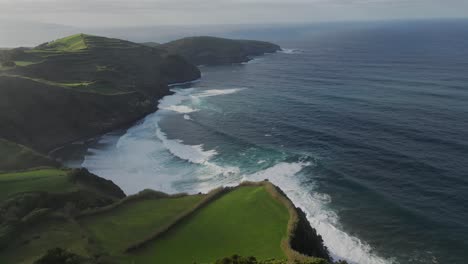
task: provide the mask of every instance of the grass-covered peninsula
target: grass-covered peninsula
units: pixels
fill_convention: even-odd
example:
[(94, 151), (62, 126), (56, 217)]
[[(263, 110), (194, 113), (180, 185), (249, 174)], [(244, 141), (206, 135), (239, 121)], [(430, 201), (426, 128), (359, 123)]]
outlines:
[(118, 186), (83, 169), (68, 169), (46, 155), (49, 151), (73, 141), (94, 136), (127, 125), (155, 110), (157, 100), (170, 93), (169, 84), (194, 80), (201, 76), (196, 64), (218, 64), (244, 62), (254, 56), (278, 50), (278, 46), (264, 42), (231, 40), (205, 37), (185, 39), (164, 44), (149, 43), (139, 44), (123, 40), (78, 34), (29, 48), (0, 50), (0, 242), (0, 263), (14, 264), (45, 263), (91, 264), (104, 263), (140, 264), (153, 263), (291, 263), (330, 263), (330, 258), (321, 238), (309, 224), (303, 212), (294, 206), (282, 192), (269, 182), (246, 183), (234, 188), (220, 188), (205, 194), (188, 195), (184, 194), (171, 195), (151, 190), (144, 190), (137, 195), (127, 196)]
[[(320, 237), (312, 230), (299, 225), (301, 214), (284, 195), (269, 182), (247, 183), (235, 188), (219, 188), (207, 194), (187, 195), (169, 195), (147, 189), (136, 195), (126, 197), (117, 186), (84, 170), (52, 169), (43, 168), (24, 172), (8, 172), (0, 174), (1, 195), (0, 200), (0, 263), (34, 263), (44, 257), (49, 250), (59, 248), (67, 251), (85, 261), (75, 263), (212, 263), (219, 259), (236, 254), (255, 257), (259, 260), (300, 260), (309, 263), (327, 263), (328, 255)], [(309, 233), (309, 241), (302, 241), (322, 258), (316, 258), (301, 253), (292, 245), (305, 233)]]

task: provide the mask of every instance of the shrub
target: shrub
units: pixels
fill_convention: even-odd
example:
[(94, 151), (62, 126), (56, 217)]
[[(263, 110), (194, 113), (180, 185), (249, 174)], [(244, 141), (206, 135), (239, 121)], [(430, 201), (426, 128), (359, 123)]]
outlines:
[(34, 264), (65, 264), (63, 263), (70, 264), (82, 264), (89, 263), (85, 258), (69, 252), (61, 248), (56, 248), (49, 250), (46, 254), (39, 259), (34, 262)]
[[(258, 260), (254, 257), (243, 257), (238, 255), (234, 255), (230, 257), (226, 257), (218, 260), (213, 264), (290, 264), (291, 262), (287, 260), (279, 260), (273, 259), (261, 261), (262, 260)], [(295, 264), (330, 264), (329, 262), (324, 259), (314, 259), (316, 260), (304, 261), (297, 261), (293, 262)], [(348, 264), (345, 262), (339, 262), (335, 264)]]
[(233, 257), (226, 257), (222, 259), (216, 261), (215, 264), (258, 264), (258, 263), (255, 257), (243, 257), (236, 255), (231, 256)]
[(9, 60), (7, 61), (5, 61), (0, 64), (4, 67), (15, 67), (16, 65), (17, 64), (13, 61)]

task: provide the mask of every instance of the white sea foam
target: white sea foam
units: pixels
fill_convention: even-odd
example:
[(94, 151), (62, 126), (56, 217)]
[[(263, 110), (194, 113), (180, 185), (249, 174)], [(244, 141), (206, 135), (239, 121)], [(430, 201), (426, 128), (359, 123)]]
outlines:
[(236, 93), (245, 89), (246, 88), (234, 88), (232, 89), (218, 89), (204, 90), (195, 94), (191, 95), (194, 97), (198, 97), (198, 98), (215, 96), (226, 95)]
[(197, 90), (193, 88), (188, 89), (173, 89), (174, 94), (167, 96), (160, 100), (158, 106), (160, 110), (174, 112), (182, 114), (187, 114), (199, 111), (195, 106), (195, 105), (199, 104), (200, 100), (205, 97), (209, 97), (225, 95), (236, 93), (245, 89), (246, 88), (221, 89), (201, 90)]
[(193, 90), (194, 89), (179, 90), (173, 89), (175, 90), (171, 90), (175, 93), (174, 94), (167, 96), (163, 97), (160, 101), (159, 99), (159, 103), (158, 107), (162, 108), (180, 104), (183, 101), (187, 99), (187, 95), (191, 93)]
[[(239, 174), (240, 170), (238, 167), (232, 166), (219, 166), (209, 160), (218, 154), (216, 150), (204, 150), (204, 145), (187, 145), (181, 140), (168, 140), (166, 134), (162, 132), (160, 128), (157, 128), (156, 134), (162, 143), (169, 152), (176, 157), (194, 164), (202, 165), (204, 167), (199, 169), (201, 171), (197, 176), (198, 180), (209, 181), (215, 180), (218, 184), (219, 177), (225, 178), (229, 176)], [(202, 191), (207, 192), (214, 188), (211, 184), (202, 189), (200, 185), (196, 191)], [(183, 190), (191, 193), (194, 190)]]
[(192, 89), (176, 89), (172, 90), (175, 94), (164, 97), (159, 102), (158, 109), (163, 110), (171, 111), (183, 114), (191, 113), (197, 111), (189, 106), (181, 104), (185, 101), (190, 99), (189, 95), (195, 90), (191, 88)]
[(292, 177), (311, 164), (309, 163), (285, 163), (283, 162), (265, 170), (244, 177), (243, 180), (253, 180), (258, 181), (267, 179), (282, 189), (293, 202), (297, 206), (306, 212), (308, 219), (311, 224), (323, 238), (325, 244), (331, 252), (333, 258), (336, 260), (344, 259), (350, 263), (369, 264), (386, 264), (390, 262), (373, 254), (369, 246), (358, 239), (349, 235), (337, 228), (339, 221), (338, 217), (334, 212), (327, 208), (327, 204), (332, 200), (329, 195), (313, 192), (314, 186), (301, 183), (300, 177)]
[(280, 51), (279, 51), (280, 53), (289, 54), (297, 54), (302, 53), (302, 51), (298, 49), (288, 49), (284, 48)]
[(185, 114), (184, 117), (185, 120), (191, 120), (191, 117), (187, 114)]
[(198, 164), (202, 164), (206, 163), (209, 159), (217, 154), (216, 150), (209, 150), (205, 151), (203, 148), (203, 145), (187, 145), (183, 144), (183, 141), (177, 139), (175, 140), (171, 140), (167, 139), (166, 134), (162, 132), (160, 128), (157, 128), (156, 134), (168, 151), (179, 158), (190, 162)]
[(199, 111), (198, 109), (194, 109), (188, 106), (182, 105), (170, 105), (172, 106), (164, 107), (160, 107), (160, 109), (165, 110), (171, 111), (183, 114), (193, 113), (194, 112)]
[(147, 188), (150, 188), (167, 192), (176, 192), (172, 185), (172, 181), (177, 181), (184, 172), (184, 168), (179, 166), (177, 169), (177, 174), (173, 173), (172, 168), (167, 166), (173, 158), (170, 153), (166, 154), (166, 148), (151, 135), (151, 130), (154, 124), (152, 119), (156, 115), (152, 115), (141, 124), (131, 129), (123, 136), (119, 138), (114, 138), (108, 137), (107, 141), (109, 144), (99, 149), (92, 150), (91, 154), (86, 156), (82, 166), (87, 168), (93, 173), (112, 180), (128, 194), (133, 194)]
[[(147, 117), (144, 122), (132, 128), (113, 145), (108, 148), (88, 150), (91, 154), (86, 157), (83, 166), (88, 168), (93, 172), (99, 175), (113, 180), (129, 194), (134, 193), (146, 188), (151, 188), (167, 192), (173, 192), (186, 191), (192, 193), (208, 191), (221, 185), (226, 186), (236, 185), (242, 181), (251, 180), (258, 181), (267, 179), (280, 187), (296, 205), (304, 210), (311, 224), (323, 238), (334, 259), (346, 259), (349, 263), (370, 264), (385, 264), (389, 262), (374, 255), (368, 245), (340, 230), (338, 216), (327, 207), (331, 200), (328, 195), (315, 192), (315, 186), (303, 181), (300, 175), (301, 171), (312, 164), (308, 162), (280, 162), (268, 168), (252, 174), (242, 174), (240, 169), (235, 166), (221, 165), (214, 161), (219, 152), (215, 149), (206, 149), (204, 145), (189, 145), (178, 139), (169, 139), (159, 126), (159, 121), (168, 111), (182, 113), (187, 116), (188, 111), (182, 111), (181, 105), (196, 110), (189, 102), (206, 97), (230, 94), (244, 90), (242, 89), (218, 89), (198, 91), (194, 89), (174, 90), (175, 94), (163, 98), (160, 102), (160, 108), (167, 111), (160, 111)], [(103, 138), (102, 141), (112, 145), (112, 138)], [(257, 164), (264, 164), (267, 160), (259, 160)]]

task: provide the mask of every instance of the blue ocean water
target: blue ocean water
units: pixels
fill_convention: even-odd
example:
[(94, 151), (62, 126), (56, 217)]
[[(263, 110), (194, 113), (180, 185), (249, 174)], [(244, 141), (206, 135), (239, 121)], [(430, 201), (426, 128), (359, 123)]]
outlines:
[(244, 180), (269, 180), (280, 186), (296, 204), (305, 210), (311, 223), (323, 237), (333, 256), (355, 263), (440, 263), (463, 264), (468, 260), (468, 21), (436, 21), (432, 22), (399, 22), (311, 29), (298, 37), (279, 41), (284, 51), (257, 58), (246, 64), (202, 68), (203, 76), (199, 82), (174, 88), (175, 94), (164, 98), (160, 103), (160, 110), (123, 133), (110, 133), (89, 149), (82, 165), (99, 175), (113, 180), (129, 194), (148, 188), (169, 192), (193, 192), (206, 191), (221, 185), (232, 185)]

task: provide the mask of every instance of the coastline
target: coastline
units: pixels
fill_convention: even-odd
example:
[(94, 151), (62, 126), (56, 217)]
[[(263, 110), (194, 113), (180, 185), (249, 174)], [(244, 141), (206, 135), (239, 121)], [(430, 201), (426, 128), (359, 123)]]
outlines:
[[(169, 93), (166, 95), (158, 99), (154, 111), (148, 113), (137, 120), (128, 123), (128, 125), (109, 131), (105, 133), (101, 133), (93, 137), (88, 138), (74, 141), (65, 145), (58, 149), (59, 150), (65, 148), (71, 144), (75, 142), (84, 141), (89, 141), (96, 140), (102, 137), (107, 134), (111, 133), (117, 130), (126, 130), (143, 121), (149, 116), (156, 113), (162, 110), (159, 108), (161, 100), (165, 97), (176, 94), (169, 89)], [(294, 197), (289, 197), (286, 192), (283, 191), (279, 185), (276, 185), (281, 191), (280, 191), (284, 196), (291, 204), (293, 208), (302, 212), (301, 216), (303, 221), (305, 220), (308, 226), (313, 228), (315, 231), (315, 227), (312, 225), (312, 221), (309, 219), (307, 219), (307, 213), (306, 215), (307, 210), (304, 210), (303, 205), (294, 203)], [(202, 77), (201, 77), (192, 81), (177, 83), (169, 84), (167, 88), (182, 86), (181, 88), (184, 89), (183, 86), (199, 82), (201, 81)], [(330, 254), (330, 258), (335, 261), (339, 261), (343, 258), (341, 256), (329, 250)], [(259, 58), (263, 56), (257, 56), (251, 59)], [(243, 185), (243, 181), (238, 184)], [(262, 179), (255, 179), (260, 181), (264, 179)], [(226, 186), (232, 186), (231, 184)], [(375, 263), (380, 263), (379, 261)]]
[[(306, 160), (275, 163), (261, 163), (258, 171), (252, 174), (236, 173), (235, 168), (225, 167), (215, 161), (209, 161), (212, 146), (206, 150), (199, 146), (193, 146), (188, 143), (181, 143), (175, 138), (157, 133), (159, 140), (155, 140), (154, 135), (145, 138), (147, 128), (160, 130), (158, 124), (162, 117), (169, 113), (174, 114), (174, 110), (178, 109), (179, 104), (172, 105), (167, 105), (166, 108), (149, 115), (143, 123), (128, 130), (125, 136), (119, 140), (119, 149), (114, 149), (111, 143), (104, 148), (93, 151), (86, 165), (95, 173), (113, 180), (120, 186), (126, 186), (126, 193), (136, 193), (146, 186), (169, 193), (186, 192), (192, 193), (206, 192), (219, 186), (235, 186), (242, 181), (260, 181), (267, 179), (282, 189), (294, 205), (305, 212), (308, 224), (313, 227), (323, 236), (324, 244), (328, 247), (331, 257), (335, 260), (345, 259), (354, 263), (362, 263), (383, 264), (388, 262), (377, 255), (370, 246), (356, 237), (348, 234), (336, 225), (338, 218), (323, 199), (326, 194), (316, 193), (315, 189), (308, 185), (304, 186), (300, 176), (293, 177), (305, 168), (314, 165)], [(163, 151), (173, 158), (188, 161), (189, 166), (196, 167), (201, 165), (216, 170), (220, 173), (233, 174), (230, 181), (218, 181), (216, 177), (209, 181), (205, 178), (212, 174), (204, 174), (200, 185), (194, 182), (177, 187), (171, 185), (181, 179), (166, 179), (163, 173), (156, 172), (151, 169), (155, 162), (161, 162), (165, 164), (169, 160), (145, 160), (154, 154), (149, 149), (155, 149)], [(177, 101), (172, 98), (167, 98), (167, 102), (179, 101), (189, 98), (196, 99), (199, 94), (203, 96), (212, 91), (210, 86), (207, 90), (201, 89), (185, 93), (183, 88), (168, 97), (177, 96)], [(133, 175), (130, 171), (135, 170), (147, 163), (149, 168), (138, 171), (134, 178), (136, 182), (143, 182), (144, 179), (148, 179), (145, 186), (124, 180)], [(130, 164), (122, 167), (112, 161), (118, 158), (139, 159), (135, 167)], [(193, 151), (192, 148), (196, 148), (196, 157), (188, 156), (178, 151)], [(191, 144), (205, 144), (205, 141)], [(184, 170), (182, 167), (179, 173), (184, 174)], [(101, 168), (98, 164), (104, 164)], [(170, 112), (165, 111), (172, 108)], [(140, 145), (139, 137), (142, 141)], [(194, 165), (189, 161), (194, 161)]]

